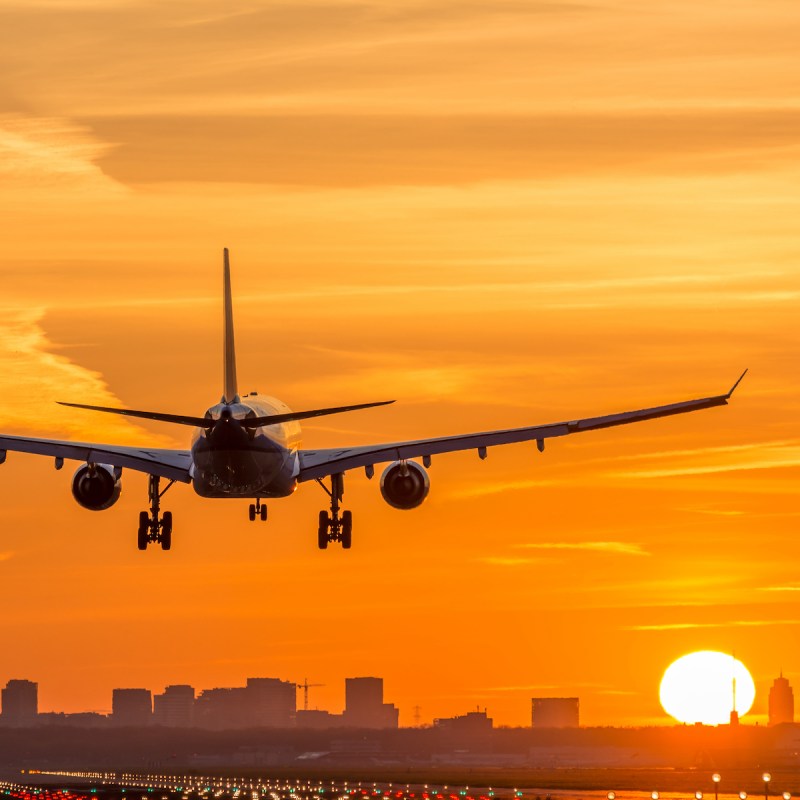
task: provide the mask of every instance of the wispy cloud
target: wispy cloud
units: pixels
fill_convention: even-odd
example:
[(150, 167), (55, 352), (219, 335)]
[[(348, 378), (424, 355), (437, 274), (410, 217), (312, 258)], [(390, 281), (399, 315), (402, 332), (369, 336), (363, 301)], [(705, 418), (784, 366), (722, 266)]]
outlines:
[(760, 627), (789, 626), (800, 625), (800, 620), (796, 619), (786, 620), (738, 620), (719, 622), (696, 623), (692, 622), (626, 626), (622, 630), (637, 631), (663, 631), (697, 629), (705, 629), (735, 627)]
[(160, 443), (167, 446), (172, 442), (165, 437), (146, 433), (136, 425), (115, 415), (101, 415), (55, 406), (56, 400), (76, 398), (106, 406), (121, 405), (101, 375), (77, 364), (65, 357), (51, 352), (50, 344), (40, 323), (45, 310), (33, 308), (25, 311), (5, 312), (0, 323), (0, 371), (4, 377), (3, 402), (0, 408), (0, 429), (7, 431), (49, 433), (85, 441), (111, 441), (121, 444)]
[[(716, 456), (732, 456), (728, 459), (715, 459), (712, 463), (686, 464), (649, 469), (616, 471), (607, 474), (612, 477), (629, 479), (634, 478), (662, 478), (791, 467), (800, 465), (800, 443), (796, 440), (787, 440), (691, 450), (667, 451), (648, 455), (648, 460), (663, 458), (688, 458), (705, 459)], [(627, 460), (639, 460), (645, 457), (638, 455)]]
[(512, 567), (529, 565), (536, 563), (541, 563), (541, 559), (518, 557), (491, 556), (479, 559), (480, 562), (494, 566), (508, 566)]
[(539, 488), (549, 487), (557, 485), (558, 481), (540, 480), (520, 480), (516, 481), (496, 482), (470, 486), (455, 490), (449, 493), (449, 498), (454, 499), (464, 499), (484, 497), (509, 492), (522, 491)]
[(104, 175), (96, 162), (108, 147), (97, 139), (86, 129), (68, 120), (57, 118), (41, 118), (17, 114), (0, 114), (0, 175), (5, 180), (24, 180), (27, 186), (42, 184), (49, 185), (66, 183), (72, 190), (84, 186), (95, 189), (99, 186), (119, 192), (124, 188)]
[(4, 552), (0, 552), (0, 562), (8, 561), (15, 556), (15, 553), (11, 551), (6, 551)]
[(640, 556), (647, 556), (652, 555), (641, 544), (615, 541), (589, 541), (585, 542), (558, 542), (536, 543), (527, 543), (516, 545), (517, 548), (558, 551), (583, 551)]
[(784, 586), (780, 586), (758, 587), (758, 591), (768, 592), (783, 593), (791, 593), (800, 592), (800, 585), (786, 585)]

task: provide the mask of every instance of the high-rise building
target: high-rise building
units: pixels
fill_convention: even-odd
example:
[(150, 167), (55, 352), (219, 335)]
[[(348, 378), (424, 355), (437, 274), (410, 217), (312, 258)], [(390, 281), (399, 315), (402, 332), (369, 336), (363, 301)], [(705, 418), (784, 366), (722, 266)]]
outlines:
[(776, 678), (773, 685), (770, 689), (768, 704), (768, 724), (771, 726), (786, 723), (794, 723), (794, 702), (793, 691), (787, 679), (783, 677), (781, 671), (780, 677)]
[(388, 728), (397, 728), (399, 720), (399, 710), (392, 704), (383, 703), (383, 679), (372, 677), (346, 678), (345, 693), (345, 708), (343, 719), (345, 726), (352, 727), (377, 729)]
[(38, 719), (38, 684), (27, 680), (9, 680), (6, 686), (1, 692), (2, 708), (2, 722), (7, 725), (18, 727), (27, 727), (35, 725)]
[(247, 678), (246, 689), (250, 714), (250, 724), (256, 727), (271, 727), (286, 728), (294, 725), (296, 712), (297, 687), (295, 683), (272, 678)]
[(246, 687), (227, 688), (223, 687), (203, 690), (197, 698), (195, 705), (194, 724), (198, 727), (214, 729), (239, 729), (249, 727), (250, 712)]
[(166, 687), (164, 693), (153, 697), (153, 722), (157, 725), (176, 728), (190, 727), (193, 723), (195, 699), (195, 689), (188, 685), (172, 685)]
[(129, 727), (143, 727), (151, 724), (153, 712), (152, 705), (152, 696), (150, 690), (135, 688), (117, 688), (112, 691), (112, 712), (111, 719), (115, 725)]
[(532, 728), (566, 728), (579, 727), (579, 698), (532, 698)]

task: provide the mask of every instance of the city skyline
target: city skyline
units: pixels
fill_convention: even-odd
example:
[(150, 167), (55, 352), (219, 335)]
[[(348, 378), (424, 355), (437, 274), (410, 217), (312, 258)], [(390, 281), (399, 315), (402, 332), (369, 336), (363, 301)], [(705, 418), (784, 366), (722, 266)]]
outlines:
[[(218, 728), (238, 728), (291, 725), (303, 718), (302, 727), (315, 728), (356, 727), (377, 728), (418, 727), (433, 724), (439, 720), (469, 718), (476, 709), (462, 709), (449, 716), (435, 713), (423, 717), (419, 706), (404, 711), (405, 720), (413, 715), (413, 723), (400, 724), (400, 709), (393, 704), (384, 702), (384, 678), (363, 676), (343, 678), (344, 699), (340, 711), (308, 702), (308, 691), (327, 684), (286, 681), (280, 678), (248, 677), (244, 686), (198, 688), (186, 683), (165, 685), (161, 694), (150, 687), (117, 687), (110, 690), (111, 703), (108, 709), (76, 709), (66, 714), (107, 716), (110, 720), (120, 716), (117, 707), (130, 707), (139, 724), (143, 713), (157, 724), (170, 724), (165, 720), (180, 719), (176, 725)], [(529, 719), (522, 727), (583, 727), (580, 717), (580, 698), (559, 696), (552, 694), (529, 698)], [(12, 723), (19, 718), (29, 721), (37, 714), (52, 715), (65, 714), (63, 710), (38, 708), (38, 683), (26, 679), (11, 679), (2, 690), (0, 721)], [(794, 721), (794, 700), (792, 685), (782, 672), (773, 680), (767, 693), (768, 714), (745, 712), (741, 716), (746, 724), (758, 725), (765, 722), (770, 726)], [(655, 724), (665, 726), (685, 723), (665, 712)], [(486, 716), (490, 709), (478, 706), (477, 711)], [(301, 689), (304, 693), (302, 700), (297, 698)]]
[(317, 552), (315, 519), (327, 496), (312, 482), (270, 509), (266, 524), (249, 523), (246, 502), (208, 503), (177, 485), (167, 495), (176, 522), (171, 552), (138, 552), (131, 521), (146, 504), (146, 481), (126, 470), (119, 502), (106, 512), (84, 511), (70, 497), (71, 469), (12, 452), (2, 466), (0, 525), (1, 674), (39, 681), (41, 707), (68, 710), (104, 708), (112, 686), (235, 685), (242, 675), (319, 676), (314, 703), (336, 708), (347, 675), (382, 675), (406, 725), (419, 705), (425, 719), (489, 707), (497, 725), (525, 725), (533, 696), (580, 697), (581, 720), (589, 725), (663, 722), (658, 683), (672, 661), (695, 650), (735, 652), (759, 686), (753, 718), (766, 719), (769, 686), (783, 664), (793, 685), (800, 679), (798, 516), (800, 357), (796, 33), (800, 9), (788, 2), (500, 2), (349, 0), (157, 4), (144, 0), (0, 0), (4, 66), (0, 80), (0, 211), (4, 220), (0, 346), (0, 433), (183, 448), (183, 432), (150, 421), (104, 418), (56, 405), (57, 400), (200, 415), (221, 389), (219, 254), (227, 246), (233, 255), (239, 383), (302, 410), (393, 398), (396, 404), (303, 425), (305, 448), (332, 448), (567, 420), (717, 393), (750, 368), (730, 407), (547, 442), (432, 458), (430, 496), (412, 513), (391, 509), (361, 469), (348, 474), (346, 507), (355, 511), (353, 550)]

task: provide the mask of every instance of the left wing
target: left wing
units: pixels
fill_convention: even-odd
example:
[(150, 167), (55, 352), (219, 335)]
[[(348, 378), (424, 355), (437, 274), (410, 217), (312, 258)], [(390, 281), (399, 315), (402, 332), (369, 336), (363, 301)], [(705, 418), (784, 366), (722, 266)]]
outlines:
[(360, 467), (370, 468), (376, 463), (429, 457), (436, 454), (477, 449), (483, 459), (486, 447), (535, 440), (540, 451), (544, 449), (544, 439), (605, 428), (726, 405), (747, 371), (746, 369), (727, 394), (615, 414), (536, 426), (394, 443), (356, 447), (299, 451), (300, 467), (298, 481), (306, 481)]
[(0, 435), (0, 463), (5, 460), (7, 451), (14, 451), (48, 456), (58, 459), (73, 459), (78, 461), (111, 465), (122, 468), (127, 468), (153, 475), (187, 483), (191, 482), (191, 470), (192, 460), (191, 451), (121, 446)]

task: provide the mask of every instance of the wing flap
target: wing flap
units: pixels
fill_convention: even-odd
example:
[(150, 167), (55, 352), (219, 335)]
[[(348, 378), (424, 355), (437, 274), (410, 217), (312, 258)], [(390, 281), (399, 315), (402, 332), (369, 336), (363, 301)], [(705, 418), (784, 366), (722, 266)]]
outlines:
[(191, 451), (141, 448), (43, 439), (2, 435), (0, 439), (0, 450), (18, 452), (69, 459), (84, 462), (104, 463), (187, 483), (191, 481)]

